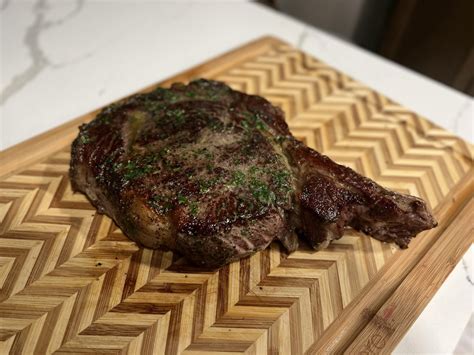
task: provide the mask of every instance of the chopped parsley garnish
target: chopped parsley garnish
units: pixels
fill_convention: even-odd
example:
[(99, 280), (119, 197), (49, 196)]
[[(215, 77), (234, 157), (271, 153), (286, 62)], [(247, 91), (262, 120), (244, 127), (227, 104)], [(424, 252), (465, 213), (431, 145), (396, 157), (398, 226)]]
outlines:
[(263, 173), (266, 171), (263, 168), (255, 166), (251, 166), (249, 169), (249, 173), (253, 175), (257, 174), (258, 173)]
[(191, 215), (196, 216), (198, 213), (198, 206), (197, 202), (193, 201), (192, 201), (189, 206)]
[(156, 158), (152, 155), (149, 155), (136, 160), (129, 160), (125, 163), (121, 162), (113, 164), (113, 168), (115, 172), (121, 171), (123, 174), (123, 180), (128, 181), (134, 180), (154, 171), (155, 166), (153, 164)]
[(89, 142), (90, 142), (90, 140), (89, 136), (85, 133), (81, 135), (80, 138), (81, 143), (85, 144)]
[(183, 195), (179, 194), (178, 194), (177, 198), (178, 204), (183, 205), (188, 205), (189, 201), (187, 197)]
[(276, 199), (276, 197), (273, 191), (269, 188), (267, 184), (261, 181), (256, 179), (252, 179), (250, 185), (252, 193), (255, 199), (256, 199), (260, 202), (268, 205), (274, 203)]
[(158, 195), (153, 195), (149, 200), (150, 205), (155, 208), (158, 212), (163, 213), (169, 212), (173, 207), (173, 205), (170, 200), (170, 199), (164, 196)]
[(207, 192), (211, 189), (210, 188), (217, 184), (220, 180), (220, 177), (216, 177), (213, 177), (206, 180), (198, 180), (199, 190), (200, 193), (202, 194)]
[(159, 87), (154, 90), (154, 93), (159, 95), (165, 100), (169, 102), (175, 102), (179, 99), (179, 95), (168, 89), (167, 89)]
[(240, 123), (244, 130), (249, 130), (249, 128), (254, 127), (260, 130), (264, 130), (268, 128), (265, 122), (261, 119), (259, 114), (253, 114), (249, 112), (245, 112), (244, 115), (244, 119), (242, 119)]
[(207, 181), (199, 181), (199, 191), (201, 194), (204, 193), (208, 192), (211, 186)]
[(233, 185), (237, 186), (241, 186), (244, 184), (245, 180), (245, 175), (243, 172), (239, 171), (234, 171), (232, 177), (231, 181)]
[(168, 110), (166, 113), (167, 116), (173, 119), (174, 123), (175, 123), (179, 125), (183, 124), (185, 121), (185, 111), (182, 109), (175, 109), (171, 110)]
[(290, 180), (290, 176), (291, 176), (289, 172), (284, 170), (280, 170), (272, 174), (272, 177), (275, 184), (278, 189), (282, 190), (287, 191), (291, 189)]
[(125, 167), (124, 175), (124, 179), (128, 181), (133, 180), (145, 174), (147, 169), (144, 167), (137, 166), (136, 162), (129, 161)]

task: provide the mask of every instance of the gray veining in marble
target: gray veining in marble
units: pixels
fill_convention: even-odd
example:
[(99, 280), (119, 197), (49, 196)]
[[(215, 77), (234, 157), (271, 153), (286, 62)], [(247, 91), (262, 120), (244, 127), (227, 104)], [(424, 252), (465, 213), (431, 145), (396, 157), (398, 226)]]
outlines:
[(302, 49), (303, 45), (305, 41), (308, 36), (309, 35), (307, 26), (305, 26), (302, 31), (299, 35), (297, 39), (295, 44), (296, 48), (301, 49)]
[(462, 257), (462, 262), (463, 268), (466, 274), (466, 278), (469, 283), (473, 286), (474, 286), (474, 283), (471, 277), (468, 265), (465, 259), (463, 258)]
[[(34, 22), (27, 28), (23, 42), (28, 51), (31, 63), (25, 70), (13, 77), (0, 94), (0, 105), (2, 105), (17, 92), (19, 91), (36, 77), (48, 66), (61, 66), (59, 65), (52, 65), (50, 61), (40, 46), (39, 39), (43, 31), (53, 27), (60, 26), (66, 21), (75, 16), (81, 11), (85, 0), (77, 0), (72, 11), (59, 20), (49, 21), (45, 18), (49, 7), (47, 0), (38, 0), (33, 7)], [(9, 0), (2, 1), (1, 9), (3, 10), (8, 6)]]
[[(472, 108), (472, 98), (468, 98), (460, 108), (457, 113), (453, 116), (452, 120), (453, 124), (453, 132), (456, 134), (463, 136), (463, 138), (467, 139), (463, 133), (462, 131), (463, 127), (461, 126), (464, 126), (461, 121), (463, 116), (465, 115), (467, 110), (471, 110)], [(464, 129), (469, 129), (469, 127), (464, 127)], [(472, 125), (470, 128), (472, 129)], [(472, 132), (470, 132), (471, 134), (472, 136)]]

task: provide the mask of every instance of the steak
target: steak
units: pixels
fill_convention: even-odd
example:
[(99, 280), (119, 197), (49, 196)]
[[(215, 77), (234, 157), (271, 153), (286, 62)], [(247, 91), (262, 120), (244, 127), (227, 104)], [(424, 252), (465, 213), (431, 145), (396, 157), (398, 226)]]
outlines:
[(149, 93), (136, 95), (105, 108), (90, 123), (82, 125), (78, 137), (73, 141), (70, 174), (73, 190), (84, 192), (99, 212), (108, 214), (129, 238), (146, 247), (173, 250), (197, 265), (217, 267), (264, 249), (274, 240), (279, 240), (289, 253), (298, 248), (298, 236), (302, 236), (314, 250), (324, 248), (343, 235), (345, 227), (349, 226), (384, 242), (394, 242), (404, 249), (417, 233), (436, 226), (436, 222), (423, 200), (413, 196), (401, 194), (385, 189), (369, 179), (315, 151), (293, 137), (285, 121), (283, 112), (262, 97), (241, 93), (220, 82), (199, 79), (186, 85), (177, 82), (168, 89), (158, 88)]

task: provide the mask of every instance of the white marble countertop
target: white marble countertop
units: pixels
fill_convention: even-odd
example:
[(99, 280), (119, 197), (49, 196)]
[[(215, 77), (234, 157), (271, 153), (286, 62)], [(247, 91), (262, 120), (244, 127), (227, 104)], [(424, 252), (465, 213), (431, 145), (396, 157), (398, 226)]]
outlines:
[[(205, 1), (55, 0), (19, 1), (3, 0), (1, 4), (1, 46), (0, 149), (5, 149), (78, 116), (204, 61), (258, 37), (270, 34), (281, 38), (297, 46), (451, 131), (472, 142), (473, 138), (473, 101), (470, 97), (293, 19), (258, 5), (242, 1)], [(472, 313), (473, 307), (472, 294), (472, 249), (455, 269), (395, 350), (399, 353), (452, 353)]]

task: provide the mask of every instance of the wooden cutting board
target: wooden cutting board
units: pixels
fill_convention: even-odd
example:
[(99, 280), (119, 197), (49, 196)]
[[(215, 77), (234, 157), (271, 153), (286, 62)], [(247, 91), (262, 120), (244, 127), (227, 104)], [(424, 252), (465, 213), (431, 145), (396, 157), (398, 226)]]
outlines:
[(168, 80), (160, 85), (202, 77), (225, 81), (236, 89), (261, 95), (283, 108), (292, 132), (309, 145), (389, 188), (421, 196), (432, 206), (440, 226), (414, 239), (407, 250), (401, 251), (393, 245), (381, 243), (351, 230), (324, 251), (316, 252), (304, 246), (287, 258), (276, 243), (265, 251), (217, 270), (201, 270), (190, 266), (173, 253), (143, 249), (127, 239), (108, 217), (98, 214), (82, 195), (72, 193), (68, 177), (69, 147), (79, 124), (93, 118), (96, 111), (1, 153), (0, 204), (0, 353), (167, 353), (207, 354), (212, 353), (271, 353), (290, 354), (330, 352), (388, 352), (393, 349), (473, 241), (472, 224), (472, 148), (467, 143), (331, 67), (274, 38), (262, 38)]

